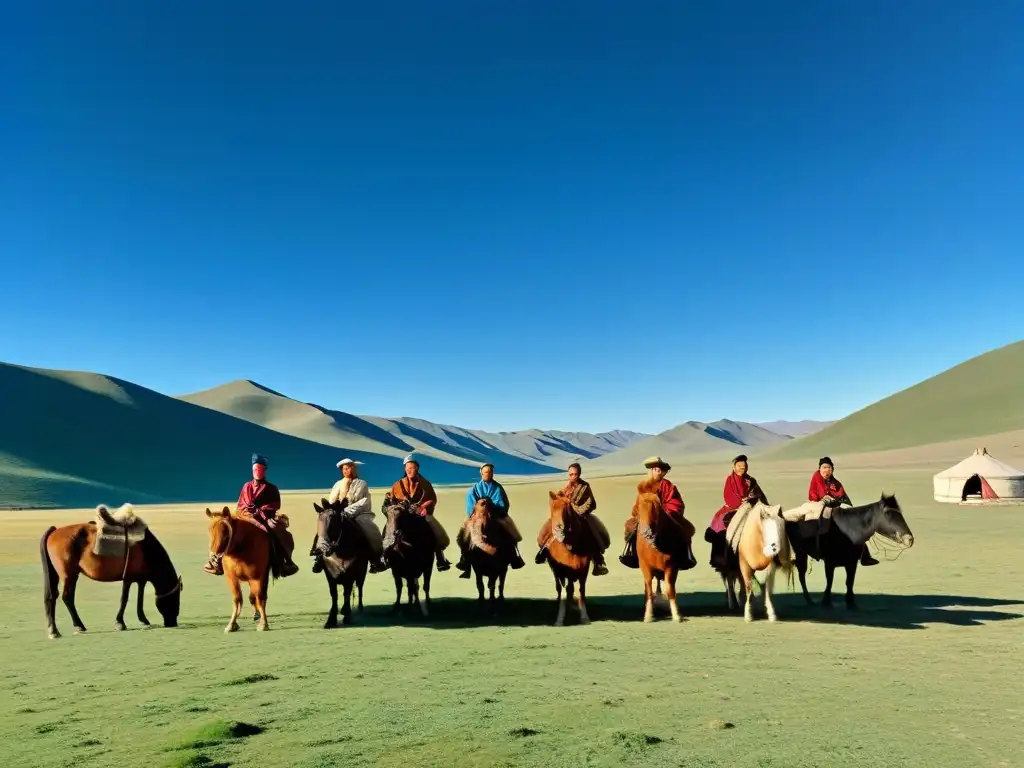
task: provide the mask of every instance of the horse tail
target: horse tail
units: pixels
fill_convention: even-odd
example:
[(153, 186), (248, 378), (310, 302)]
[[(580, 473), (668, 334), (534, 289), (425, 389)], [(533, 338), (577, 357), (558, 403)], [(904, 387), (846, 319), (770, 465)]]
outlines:
[(59, 577), (49, 555), (47, 544), (50, 535), (57, 530), (55, 526), (50, 526), (43, 535), (40, 542), (40, 553), (44, 579), (44, 598), (47, 605), (51, 604), (56, 598)]

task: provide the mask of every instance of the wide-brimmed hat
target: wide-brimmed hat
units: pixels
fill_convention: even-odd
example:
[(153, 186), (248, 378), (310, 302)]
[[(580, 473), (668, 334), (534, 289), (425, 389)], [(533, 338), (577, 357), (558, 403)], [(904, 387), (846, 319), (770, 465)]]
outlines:
[(335, 465), (340, 468), (346, 465), (356, 465), (361, 464), (361, 462), (355, 461), (349, 458), (344, 458)]
[(649, 469), (656, 467), (660, 467), (666, 472), (670, 470), (672, 467), (659, 456), (648, 457), (644, 462), (644, 467)]

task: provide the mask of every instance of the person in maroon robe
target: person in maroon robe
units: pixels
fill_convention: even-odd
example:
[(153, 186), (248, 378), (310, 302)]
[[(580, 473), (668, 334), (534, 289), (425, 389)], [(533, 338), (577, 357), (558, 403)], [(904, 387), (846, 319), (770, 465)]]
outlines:
[[(809, 502), (824, 502), (826, 506), (835, 508), (844, 503), (853, 506), (841, 482), (834, 475), (834, 466), (831, 458), (826, 456), (819, 459), (819, 468), (811, 477), (808, 494)], [(861, 554), (861, 564), (865, 566), (875, 565), (879, 562), (869, 554), (866, 543)]]
[[(644, 465), (648, 469), (650, 478), (659, 481), (658, 491), (663, 510), (677, 519), (684, 519), (685, 504), (678, 488), (664, 476), (672, 467), (657, 456), (646, 459)], [(626, 550), (618, 559), (628, 567), (635, 568), (639, 567), (636, 551), (636, 538), (638, 523), (637, 510), (637, 502), (635, 502), (630, 515), (625, 524)], [(687, 541), (686, 550), (686, 559), (678, 570), (688, 570), (696, 566), (697, 562), (692, 551), (692, 541)]]
[(748, 474), (748, 457), (741, 454), (733, 459), (733, 471), (725, 480), (723, 495), (724, 505), (713, 515), (704, 537), (712, 546), (710, 564), (714, 567), (722, 568), (727, 565), (728, 543), (726, 539), (726, 530), (733, 515), (743, 504), (757, 502), (768, 503), (767, 498), (754, 477)]
[[(251, 518), (269, 533), (273, 557), (277, 557), (281, 563), (281, 577), (287, 577), (298, 572), (298, 566), (291, 560), (291, 554), (294, 548), (294, 541), (290, 533), (281, 525), (276, 525), (275, 517), (281, 506), (281, 496), (277, 486), (266, 480), (267, 460), (262, 455), (252, 454), (252, 479), (242, 486), (236, 508), (237, 513)], [(223, 570), (220, 555), (212, 554), (209, 561), (204, 567), (204, 571), (214, 575), (223, 575)]]

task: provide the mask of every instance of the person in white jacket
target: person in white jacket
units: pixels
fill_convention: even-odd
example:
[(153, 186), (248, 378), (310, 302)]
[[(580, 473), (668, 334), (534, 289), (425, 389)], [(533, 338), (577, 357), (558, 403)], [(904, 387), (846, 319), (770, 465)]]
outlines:
[[(332, 486), (328, 500), (332, 504), (344, 500), (346, 505), (343, 513), (352, 518), (364, 535), (370, 547), (370, 571), (375, 573), (387, 570), (387, 566), (383, 560), (383, 543), (381, 533), (374, 522), (374, 515), (369, 487), (365, 480), (358, 477), (357, 465), (353, 460), (346, 458), (338, 462), (337, 466), (341, 471), (343, 477)], [(322, 558), (317, 557), (313, 569), (315, 573), (323, 569)]]

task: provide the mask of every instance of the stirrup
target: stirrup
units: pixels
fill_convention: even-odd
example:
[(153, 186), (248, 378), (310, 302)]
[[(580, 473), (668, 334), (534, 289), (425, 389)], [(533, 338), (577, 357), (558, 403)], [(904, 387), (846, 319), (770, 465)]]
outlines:
[(547, 559), (547, 547), (541, 547), (535, 557), (535, 563), (539, 565), (543, 564)]
[(443, 556), (445, 555), (439, 553), (436, 557), (436, 567), (439, 572), (446, 571), (451, 568), (451, 563)]

